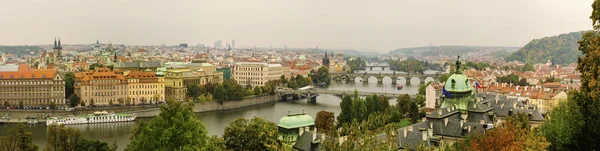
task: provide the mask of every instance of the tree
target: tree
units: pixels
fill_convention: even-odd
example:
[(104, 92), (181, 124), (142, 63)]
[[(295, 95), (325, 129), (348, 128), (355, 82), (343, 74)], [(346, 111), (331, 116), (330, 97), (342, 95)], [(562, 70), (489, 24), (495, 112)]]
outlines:
[(521, 71), (525, 72), (526, 71), (531, 71), (535, 72), (535, 69), (531, 63), (526, 63), (522, 69)]
[(113, 101), (111, 100), (109, 100), (109, 106), (113, 106)]
[(0, 150), (13, 151), (36, 151), (38, 150), (38, 146), (34, 144), (33, 145), (32, 139), (33, 141), (33, 135), (31, 132), (27, 132), (25, 129), (25, 125), (24, 124), (20, 124), (15, 128), (13, 128), (9, 129), (6, 136), (0, 136)]
[(76, 107), (79, 103), (80, 105), (80, 99), (78, 95), (74, 94), (70, 96), (69, 102), (69, 106), (72, 107)]
[(89, 105), (93, 107), (94, 107), (95, 103), (94, 104), (94, 99), (92, 99), (94, 98), (90, 99), (90, 104)]
[(64, 75), (65, 86), (65, 98), (70, 98), (74, 93), (75, 76), (73, 72), (69, 72)]
[(95, 70), (96, 67), (103, 67), (103, 65), (96, 63), (93, 64), (89, 66), (89, 70)]
[(189, 84), (186, 86), (187, 90), (186, 95), (188, 98), (193, 98), (191, 99), (197, 100), (201, 93), (200, 91), (201, 91), (200, 87), (196, 84)]
[(530, 84), (528, 83), (526, 78), (521, 78), (523, 79), (519, 80), (518, 85), (523, 86), (527, 86)]
[(551, 150), (581, 150), (579, 144), (577, 137), (582, 136), (582, 128), (584, 123), (583, 116), (580, 111), (579, 107), (574, 100), (570, 99), (566, 101), (560, 101), (558, 106), (557, 106), (551, 110), (544, 122), (539, 128), (541, 135), (545, 137), (551, 144), (549, 148)]
[(24, 108), (24, 104), (22, 100), (20, 100), (18, 105), (19, 109), (23, 109)]
[(215, 89), (214, 95), (214, 99), (221, 104), (223, 104), (223, 101), (226, 100), (227, 100), (227, 92), (223, 86), (222, 84), (218, 84)]
[(334, 129), (334, 125), (335, 117), (333, 112), (321, 111), (319, 113), (318, 111), (315, 121), (315, 128), (321, 133), (328, 134), (329, 132), (330, 131)]
[(412, 124), (417, 123), (417, 121), (419, 118), (419, 110), (415, 102), (410, 102), (409, 107), (409, 117), (411, 118), (411, 122)]
[(78, 151), (114, 151), (117, 149), (115, 145), (116, 145), (116, 141), (113, 145), (114, 146), (109, 146), (108, 143), (99, 141), (98, 140), (94, 140), (80, 139), (75, 145), (75, 150)]
[(499, 127), (489, 130), (483, 135), (475, 135), (468, 141), (468, 145), (461, 145), (466, 146), (466, 150), (484, 151), (489, 150), (546, 150), (550, 144), (546, 140), (545, 138), (531, 131), (527, 128), (521, 127), (520, 122), (516, 122), (513, 117), (508, 117), (507, 122), (503, 123)]
[(86, 105), (87, 104), (83, 101), (80, 101), (80, 105), (81, 107), (85, 107)]
[(10, 103), (7, 101), (6, 100), (3, 104), (4, 107), (10, 107)]
[(281, 75), (280, 80), (282, 84), (284, 84), (288, 83), (288, 81), (285, 76), (286, 75)]
[(79, 131), (75, 129), (68, 127), (63, 126), (65, 125), (51, 125), (48, 130), (47, 137), (47, 144), (45, 150), (48, 151), (56, 151), (75, 150), (76, 146), (76, 145), (81, 139), (81, 135)]
[(131, 141), (125, 150), (130, 151), (161, 150), (221, 150), (217, 148), (208, 148), (209, 143), (206, 129), (204, 125), (195, 115), (192, 110), (193, 104), (167, 99), (167, 105), (160, 106), (160, 114), (147, 122), (143, 122), (132, 132)]
[(56, 109), (57, 107), (56, 103), (52, 102), (51, 101), (49, 107), (52, 109)]
[(410, 109), (411, 102), (410, 97), (408, 94), (403, 94), (405, 95), (400, 95), (396, 101), (397, 101), (396, 104), (397, 109), (400, 111), (401, 115), (405, 115), (405, 114), (409, 113)]
[(319, 68), (318, 69), (315, 75), (313, 76), (314, 82), (318, 84), (326, 87), (330, 85), (331, 83), (331, 75), (330, 75), (328, 67), (323, 66)]
[(254, 87), (254, 88), (253, 92), (254, 90), (253, 94), (259, 96), (262, 94), (262, 91), (260, 86), (258, 86)]
[(450, 74), (446, 73), (444, 75), (443, 73), (440, 77), (440, 82), (446, 82), (447, 80), (450, 76)]
[(351, 123), (352, 121), (352, 117), (354, 113), (352, 113), (353, 111), (353, 102), (351, 97), (346, 95), (342, 98), (342, 101), (340, 102), (341, 112), (338, 116), (337, 119), (338, 119), (338, 123), (337, 126), (340, 127), (344, 125), (344, 124)]
[(269, 85), (264, 85), (266, 86), (262, 86), (261, 88), (263, 95), (267, 95), (271, 93), (273, 90), (273, 88)]
[(223, 136), (226, 148), (230, 150), (273, 150), (279, 148), (277, 140), (278, 134), (278, 129), (275, 123), (269, 121), (258, 117), (254, 117), (254, 118), (250, 120), (241, 117), (229, 123), (231, 124), (226, 127)]

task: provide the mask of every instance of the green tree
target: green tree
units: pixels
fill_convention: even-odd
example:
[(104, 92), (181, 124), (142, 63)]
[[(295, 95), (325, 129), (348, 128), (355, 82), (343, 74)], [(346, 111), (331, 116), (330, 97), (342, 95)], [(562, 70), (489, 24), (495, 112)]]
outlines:
[(10, 107), (10, 103), (7, 101), (6, 100), (3, 104), (4, 107)]
[(34, 144), (33, 145), (32, 139), (33, 141), (33, 135), (32, 133), (25, 130), (26, 126), (23, 124), (18, 124), (16, 128), (12, 128), (7, 131), (6, 136), (0, 136), (0, 150), (13, 151), (36, 151), (38, 150), (38, 146)]
[(90, 104), (89, 105), (93, 107), (95, 104), (95, 102), (93, 98), (91, 99), (90, 100)]
[(74, 149), (76, 151), (114, 151), (117, 149), (113, 147), (108, 145), (108, 143), (99, 141), (97, 140), (93, 140), (81, 139), (75, 144)]
[(23, 109), (24, 108), (24, 104), (22, 100), (20, 100), (18, 106), (19, 109)]
[(51, 102), (49, 106), (51, 109), (56, 109), (57, 107), (56, 103), (52, 102)]
[(103, 65), (96, 63), (93, 64), (89, 66), (89, 70), (95, 70), (95, 68), (99, 67), (103, 67)]
[(109, 100), (109, 106), (113, 106), (113, 104), (114, 104), (112, 100)]
[(287, 84), (288, 82), (287, 77), (286, 79), (285, 75), (281, 75), (280, 80), (282, 84)]
[(86, 105), (87, 104), (83, 101), (80, 101), (80, 105), (81, 107), (85, 107)]
[(193, 104), (167, 99), (167, 105), (161, 105), (159, 115), (146, 122), (142, 122), (137, 128), (133, 130), (130, 142), (125, 150), (131, 151), (162, 150), (160, 151), (173, 150), (221, 150), (217, 148), (208, 148), (209, 143), (206, 129), (204, 125), (195, 115), (192, 110)]
[(361, 122), (367, 119), (369, 113), (367, 111), (366, 105), (364, 100), (362, 99), (356, 99), (354, 100), (353, 101), (353, 111), (354, 115), (353, 116), (356, 121)]
[(74, 93), (75, 76), (73, 72), (69, 72), (64, 75), (65, 86), (65, 98), (70, 98)]
[(312, 82), (318, 83), (316, 84), (324, 86), (326, 87), (330, 85), (331, 83), (331, 75), (330, 75), (328, 67), (323, 66), (319, 68), (318, 69), (316, 73), (313, 77), (314, 81)]
[(319, 113), (318, 111), (315, 121), (315, 127), (318, 131), (320, 133), (328, 134), (331, 130), (335, 129), (334, 125), (335, 117), (333, 112), (324, 111), (320, 111)]
[(201, 90), (199, 86), (196, 84), (189, 84), (185, 87), (187, 88), (186, 96), (190, 98), (191, 98), (196, 101), (200, 95), (201, 94)]
[(254, 91), (253, 89), (254, 93), (252, 94), (259, 96), (262, 94), (262, 90), (260, 86), (258, 86), (254, 87)]
[(76, 146), (76, 145), (81, 139), (81, 135), (79, 131), (75, 129), (69, 127), (65, 127), (64, 125), (57, 126), (59, 125), (53, 125), (48, 128), (47, 139), (47, 144), (45, 150), (48, 151), (56, 151), (75, 150)]
[(350, 123), (352, 122), (353, 110), (353, 102), (352, 97), (346, 95), (346, 96), (343, 97), (341, 103), (340, 101), (341, 112), (338, 116), (337, 118), (338, 123), (337, 126), (340, 127), (348, 123)]
[(214, 99), (221, 104), (223, 104), (224, 101), (227, 100), (227, 91), (225, 89), (222, 84), (218, 84), (215, 89), (214, 95)]
[(526, 71), (531, 71), (535, 72), (535, 69), (531, 63), (526, 63), (522, 69), (521, 71), (525, 72)]
[(446, 74), (442, 74), (440, 77), (440, 82), (446, 82), (448, 78), (449, 78), (451, 74), (445, 73)]
[(225, 128), (223, 136), (226, 148), (230, 150), (274, 150), (278, 148), (277, 135), (278, 137), (278, 129), (275, 123), (269, 121), (258, 117), (254, 117), (254, 118), (250, 120), (241, 117), (231, 122), (229, 126)]
[(79, 103), (80, 105), (80, 99), (78, 95), (74, 94), (70, 96), (69, 102), (69, 106), (72, 107), (76, 107)]
[(530, 84), (528, 83), (526, 78), (523, 78), (520, 80), (519, 81), (517, 84), (521, 86), (527, 86)]
[(397, 101), (396, 104), (397, 109), (399, 110), (401, 115), (407, 115), (405, 114), (409, 113), (410, 109), (411, 101), (412, 103), (410, 96), (407, 94), (403, 94), (405, 95), (400, 95), (396, 101)]
[(559, 101), (559, 105), (554, 108), (550, 112), (544, 122), (539, 128), (541, 135), (545, 137), (551, 144), (549, 148), (551, 150), (580, 150), (577, 137), (583, 134), (581, 130), (584, 124), (583, 117), (575, 101), (576, 100)]

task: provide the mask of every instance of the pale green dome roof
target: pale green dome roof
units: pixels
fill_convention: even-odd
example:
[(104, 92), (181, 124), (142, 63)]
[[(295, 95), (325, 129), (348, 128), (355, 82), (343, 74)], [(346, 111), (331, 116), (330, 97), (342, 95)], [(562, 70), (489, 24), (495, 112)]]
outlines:
[(280, 127), (288, 129), (298, 128), (302, 127), (313, 126), (314, 124), (314, 119), (310, 116), (303, 113), (299, 114), (288, 115), (283, 117), (279, 120), (278, 127)]
[(468, 77), (462, 74), (452, 74), (447, 80), (445, 84), (445, 89), (450, 92), (469, 92), (473, 90), (473, 88), (470, 84)]
[(305, 55), (301, 55), (297, 58), (300, 60), (306, 60), (306, 59)]

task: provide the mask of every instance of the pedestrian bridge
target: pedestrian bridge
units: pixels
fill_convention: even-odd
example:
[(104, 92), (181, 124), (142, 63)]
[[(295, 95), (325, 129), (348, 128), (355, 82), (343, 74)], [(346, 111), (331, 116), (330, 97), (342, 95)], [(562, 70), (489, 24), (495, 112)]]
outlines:
[[(304, 97), (308, 98), (312, 98), (317, 95), (322, 94), (327, 94), (334, 95), (342, 97), (345, 95), (354, 95), (354, 91), (335, 90), (317, 89), (311, 89), (309, 90), (277, 90), (278, 93), (284, 98), (289, 95), (301, 95)], [(358, 94), (360, 96), (372, 96), (370, 95), (384, 96), (388, 98), (396, 98), (401, 95), (405, 95), (401, 93), (393, 93), (373, 92), (363, 92), (359, 91)], [(414, 94), (407, 94), (412, 98), (410, 99), (415, 99), (416, 95)]]

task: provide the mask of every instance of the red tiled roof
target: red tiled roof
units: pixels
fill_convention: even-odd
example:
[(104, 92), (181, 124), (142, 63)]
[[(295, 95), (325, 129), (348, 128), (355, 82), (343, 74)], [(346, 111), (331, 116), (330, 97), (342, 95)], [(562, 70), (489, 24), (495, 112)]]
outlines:
[(50, 79), (55, 78), (53, 77), (58, 74), (56, 70), (44, 69), (32, 69), (26, 64), (20, 64), (18, 70), (19, 71), (4, 72), (0, 72), (0, 79)]

